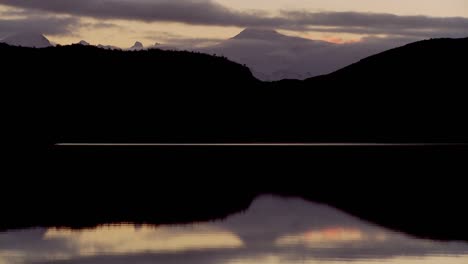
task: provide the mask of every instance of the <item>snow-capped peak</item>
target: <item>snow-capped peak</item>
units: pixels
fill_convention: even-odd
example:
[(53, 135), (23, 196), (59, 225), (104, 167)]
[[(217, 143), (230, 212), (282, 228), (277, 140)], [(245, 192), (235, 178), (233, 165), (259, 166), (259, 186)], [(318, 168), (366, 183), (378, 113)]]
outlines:
[(51, 47), (52, 45), (48, 39), (41, 34), (35, 33), (17, 33), (8, 36), (0, 40), (1, 43), (5, 43), (9, 45), (26, 47), (39, 48)]
[(81, 41), (77, 43), (77, 44), (85, 46), (89, 46), (91, 44), (83, 40), (81, 40)]
[(278, 31), (272, 29), (258, 28), (247, 28), (241, 32), (232, 39), (260, 39), (269, 40), (276, 39), (282, 37), (282, 35), (277, 32)]
[(129, 50), (143, 50), (144, 48), (143, 44), (141, 42), (137, 41)]

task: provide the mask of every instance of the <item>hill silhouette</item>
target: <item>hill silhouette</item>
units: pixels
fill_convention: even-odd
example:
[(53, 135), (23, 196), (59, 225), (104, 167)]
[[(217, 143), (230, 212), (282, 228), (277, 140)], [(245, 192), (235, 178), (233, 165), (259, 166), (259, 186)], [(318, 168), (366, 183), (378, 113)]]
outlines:
[[(456, 91), (463, 88), (458, 85), (463, 77), (463, 63), (468, 57), (468, 38), (463, 39), (434, 39), (421, 41), (413, 43), (368, 57), (358, 62), (330, 74), (318, 77), (307, 79), (308, 85), (317, 85), (322, 82), (328, 85), (347, 84), (346, 88), (352, 85), (357, 85), (357, 87), (353, 87), (356, 93), (362, 87), (378, 90), (385, 88), (392, 88), (395, 90), (406, 89), (406, 93), (411, 94), (435, 92), (442, 95), (442, 93), (437, 85), (457, 85), (448, 89)], [(376, 89), (377, 85), (380, 89)], [(405, 88), (412, 87), (412, 89)]]
[[(365, 127), (367, 131), (372, 130), (373, 135), (381, 134), (380, 140), (389, 139), (399, 141), (445, 141), (466, 142), (466, 126), (460, 121), (466, 111), (464, 96), (466, 89), (462, 84), (464, 80), (464, 65), (468, 58), (468, 38), (463, 39), (436, 39), (421, 41), (374, 55), (330, 74), (308, 79), (303, 82), (288, 80), (272, 83), (280, 90), (284, 87), (294, 87), (304, 93), (300, 98), (320, 98), (319, 106), (326, 110), (326, 115), (335, 116), (339, 120), (343, 119), (358, 130)], [(363, 138), (372, 139), (371, 134)]]
[[(330, 204), (386, 226), (417, 235), (445, 239), (467, 239), (466, 218), (459, 213), (465, 204), (460, 175), (466, 175), (467, 145), (455, 145), (377, 149), (372, 147), (354, 148), (339, 147), (329, 148), (173, 148), (64, 148), (53, 144), (65, 142), (156, 142), (160, 143), (207, 142), (412, 142), (468, 143), (468, 133), (464, 121), (467, 111), (462, 94), (466, 88), (458, 82), (464, 79), (463, 65), (467, 58), (467, 39), (441, 39), (419, 42), (376, 55), (329, 75), (303, 81), (261, 82), (253, 77), (248, 68), (221, 57), (189, 52), (156, 50), (132, 51), (107, 50), (89, 46), (77, 45), (38, 49), (14, 47), (0, 44), (2, 83), (8, 98), (3, 151), (10, 171), (3, 184), (9, 187), (0, 194), (4, 204), (0, 228), (39, 226), (83, 226), (112, 222), (129, 221), (154, 223), (189, 221), (219, 217), (246, 207), (256, 194), (268, 192), (300, 196)], [(63, 208), (56, 200), (64, 200), (69, 205)], [(429, 174), (436, 174), (436, 180), (428, 180)], [(440, 194), (442, 188), (450, 190), (449, 194)], [(32, 190), (23, 190), (24, 185), (33, 186)]]

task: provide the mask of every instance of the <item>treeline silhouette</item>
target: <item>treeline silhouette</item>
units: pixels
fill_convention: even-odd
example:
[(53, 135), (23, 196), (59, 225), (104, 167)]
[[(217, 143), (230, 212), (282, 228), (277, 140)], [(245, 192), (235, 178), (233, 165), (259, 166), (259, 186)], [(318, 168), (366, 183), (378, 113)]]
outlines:
[[(154, 142), (158, 143), (213, 142), (412, 142), (467, 143), (465, 89), (465, 64), (468, 58), (468, 39), (437, 39), (415, 43), (370, 57), (334, 73), (302, 81), (261, 82), (254, 78), (248, 68), (221, 57), (189, 52), (153, 50), (129, 52), (77, 45), (38, 49), (15, 47), (0, 44), (1, 86), (5, 94), (4, 151), (8, 177), (2, 178), (4, 189), (0, 195), (3, 210), (0, 228), (14, 228), (34, 226), (85, 226), (103, 223), (127, 221), (154, 223), (200, 220), (223, 216), (246, 207), (256, 194), (268, 192), (300, 196), (330, 204), (375, 222), (416, 235), (445, 239), (468, 239), (467, 218), (460, 213), (465, 203), (462, 180), (466, 172), (467, 146), (462, 144), (440, 146), (375, 148), (369, 147), (273, 148), (147, 147), (102, 148), (96, 147), (67, 148), (53, 145), (64, 142), (109, 143)], [(61, 206), (56, 200), (66, 201), (67, 206)]]
[(0, 46), (4, 87), (17, 87), (14, 92), (22, 92), (22, 100), (34, 99), (29, 105), (49, 121), (47, 135), (54, 135), (50, 142), (131, 142), (140, 141), (144, 142), (269, 141), (294, 142), (416, 142), (466, 142), (466, 131), (462, 120), (466, 111), (464, 79), (464, 65), (468, 58), (467, 39), (436, 39), (412, 44), (373, 56), (331, 74), (303, 81), (285, 81), (273, 83), (263, 83), (254, 78), (248, 68), (223, 58), (189, 52), (153, 50), (133, 52), (101, 49), (94, 47), (76, 45), (42, 49), (34, 49)]

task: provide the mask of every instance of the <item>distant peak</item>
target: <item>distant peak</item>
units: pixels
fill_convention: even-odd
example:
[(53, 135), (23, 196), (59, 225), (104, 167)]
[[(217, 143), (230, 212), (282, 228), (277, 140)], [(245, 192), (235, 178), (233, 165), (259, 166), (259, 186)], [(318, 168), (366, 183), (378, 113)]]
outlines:
[(88, 46), (91, 44), (83, 40), (79, 41), (81, 42), (78, 42), (79, 45)]
[(236, 36), (232, 39), (272, 39), (277, 38), (282, 35), (280, 34), (275, 30), (271, 29), (259, 28), (246, 28)]
[(18, 33), (10, 35), (6, 37), (0, 41), (10, 45), (17, 46), (30, 47), (41, 48), (48, 47), (52, 46), (52, 45), (48, 39), (43, 35), (39, 33), (23, 32), (22, 33)]
[(136, 41), (134, 45), (134, 47), (143, 47), (143, 44), (141, 43), (142, 42)]
[(136, 41), (134, 45), (129, 49), (132, 50), (139, 50), (144, 49), (144, 47), (142, 43), (138, 41)]

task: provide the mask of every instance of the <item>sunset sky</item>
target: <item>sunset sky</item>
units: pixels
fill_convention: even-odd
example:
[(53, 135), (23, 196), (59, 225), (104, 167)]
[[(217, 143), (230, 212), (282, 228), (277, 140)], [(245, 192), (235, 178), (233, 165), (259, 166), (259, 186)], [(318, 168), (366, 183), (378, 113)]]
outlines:
[(420, 39), (434, 37), (459, 37), (468, 36), (468, 1), (463, 0), (318, 0), (92, 0), (0, 0), (0, 36), (20, 31), (36, 31), (44, 34), (52, 41), (63, 44), (69, 44), (83, 39), (93, 44), (108, 44), (123, 47), (131, 46), (137, 40), (142, 41), (146, 46), (156, 42), (167, 43), (190, 39), (217, 40), (232, 37), (247, 27), (274, 28), (286, 34), (300, 36), (312, 39), (332, 40), (336, 42), (356, 41), (367, 36), (409, 38)]

